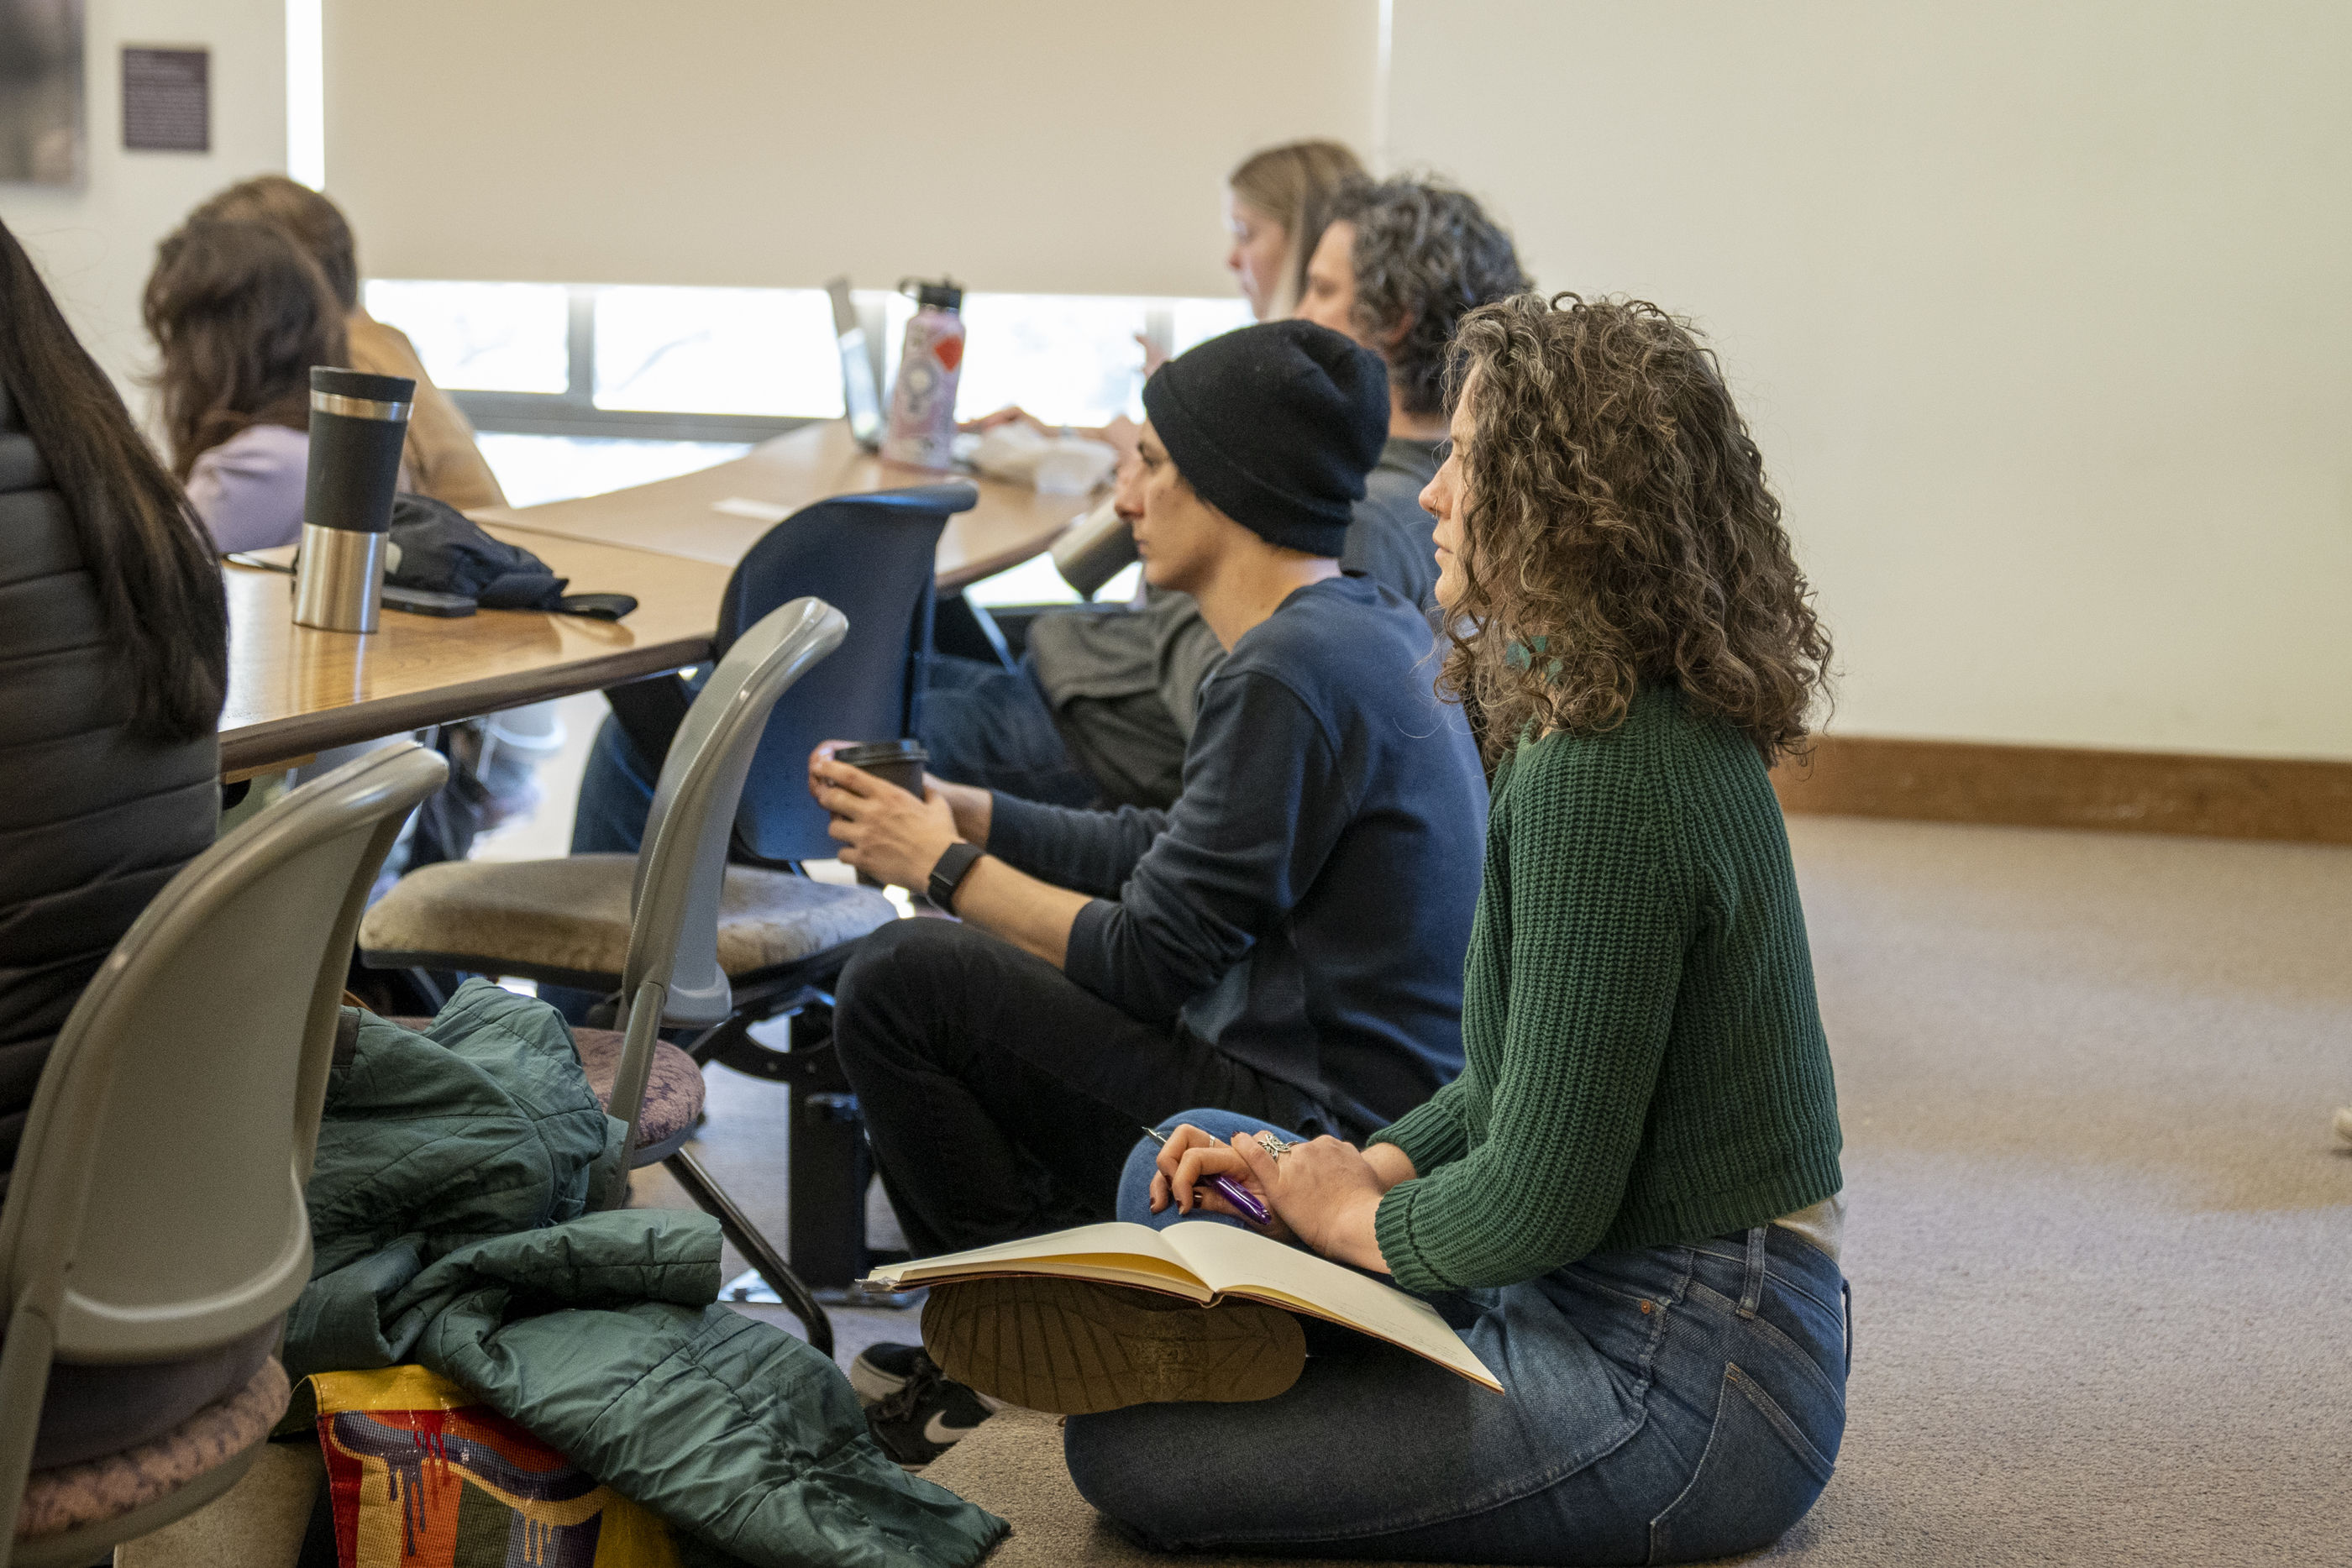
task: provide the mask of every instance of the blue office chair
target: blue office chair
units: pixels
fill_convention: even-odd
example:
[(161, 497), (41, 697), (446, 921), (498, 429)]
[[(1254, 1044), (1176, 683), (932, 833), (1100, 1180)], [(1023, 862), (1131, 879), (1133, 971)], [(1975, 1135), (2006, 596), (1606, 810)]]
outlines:
[[(835, 497), (804, 508), (771, 529), (740, 562), (722, 597), (715, 651), (722, 658), (742, 629), (788, 600), (806, 594), (837, 607), (850, 622), (849, 638), (835, 656), (810, 674), (772, 717), (736, 816), (738, 862), (776, 865), (834, 857), (825, 814), (806, 792), (805, 762), (811, 748), (826, 738), (889, 739), (917, 734), (936, 610), (932, 586), (938, 538), (949, 517), (976, 505), (977, 489), (966, 481)], [(607, 690), (614, 717), (599, 736), (574, 834), (573, 852), (633, 852), (637, 848), (655, 776), (698, 684), (673, 674)]]

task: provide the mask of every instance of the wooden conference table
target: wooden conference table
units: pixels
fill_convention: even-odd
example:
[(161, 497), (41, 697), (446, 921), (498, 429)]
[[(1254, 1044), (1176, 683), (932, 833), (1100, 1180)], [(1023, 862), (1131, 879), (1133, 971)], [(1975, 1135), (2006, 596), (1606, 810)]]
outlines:
[[(600, 496), (524, 508), (488, 508), (470, 514), (493, 534), (534, 551), (577, 591), (633, 593), (640, 607), (619, 623), (537, 612), (484, 611), (467, 618), (440, 619), (384, 611), (378, 632), (364, 636), (298, 627), (291, 622), (290, 580), (281, 573), (225, 566), (231, 626), (229, 691), (220, 727), (223, 777), (231, 780), (285, 767), (324, 749), (604, 686), (699, 662), (710, 656), (719, 599), (733, 565), (782, 516), (826, 497), (937, 481), (941, 476), (887, 464), (857, 448), (841, 421), (815, 423), (766, 442), (741, 458), (677, 478)], [(937, 585), (948, 592), (1037, 555), (1092, 501), (978, 478), (978, 507), (950, 518), (937, 551)]]

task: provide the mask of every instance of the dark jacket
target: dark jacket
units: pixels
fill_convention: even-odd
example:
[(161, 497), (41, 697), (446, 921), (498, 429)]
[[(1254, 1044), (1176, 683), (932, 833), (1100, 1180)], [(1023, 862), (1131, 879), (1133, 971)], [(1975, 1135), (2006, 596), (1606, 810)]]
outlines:
[(130, 695), (106, 639), (97, 584), (80, 553), (71, 516), (5, 392), (0, 389), (0, 1194), (4, 1196), (28, 1107), (50, 1047), (82, 990), (120, 937), (174, 872), (211, 844), (219, 814), (217, 738), (166, 745), (126, 733)]

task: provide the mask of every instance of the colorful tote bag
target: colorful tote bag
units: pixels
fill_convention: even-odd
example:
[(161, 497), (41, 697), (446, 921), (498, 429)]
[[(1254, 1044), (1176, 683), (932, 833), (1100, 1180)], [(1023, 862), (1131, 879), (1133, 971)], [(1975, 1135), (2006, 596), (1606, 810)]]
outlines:
[(327, 1469), (340, 1568), (680, 1568), (667, 1526), (659, 1516), (604, 1486), (523, 1428), (478, 1403), (466, 1390), (416, 1365), (368, 1372), (321, 1374), (310, 1378), (318, 1406), (317, 1430)]

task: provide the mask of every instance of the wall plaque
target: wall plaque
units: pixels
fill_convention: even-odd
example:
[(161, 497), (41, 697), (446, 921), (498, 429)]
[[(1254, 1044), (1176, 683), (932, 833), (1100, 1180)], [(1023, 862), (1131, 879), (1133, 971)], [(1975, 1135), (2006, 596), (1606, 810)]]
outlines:
[(209, 152), (209, 51), (203, 48), (126, 47), (122, 50), (123, 146), (126, 150)]

